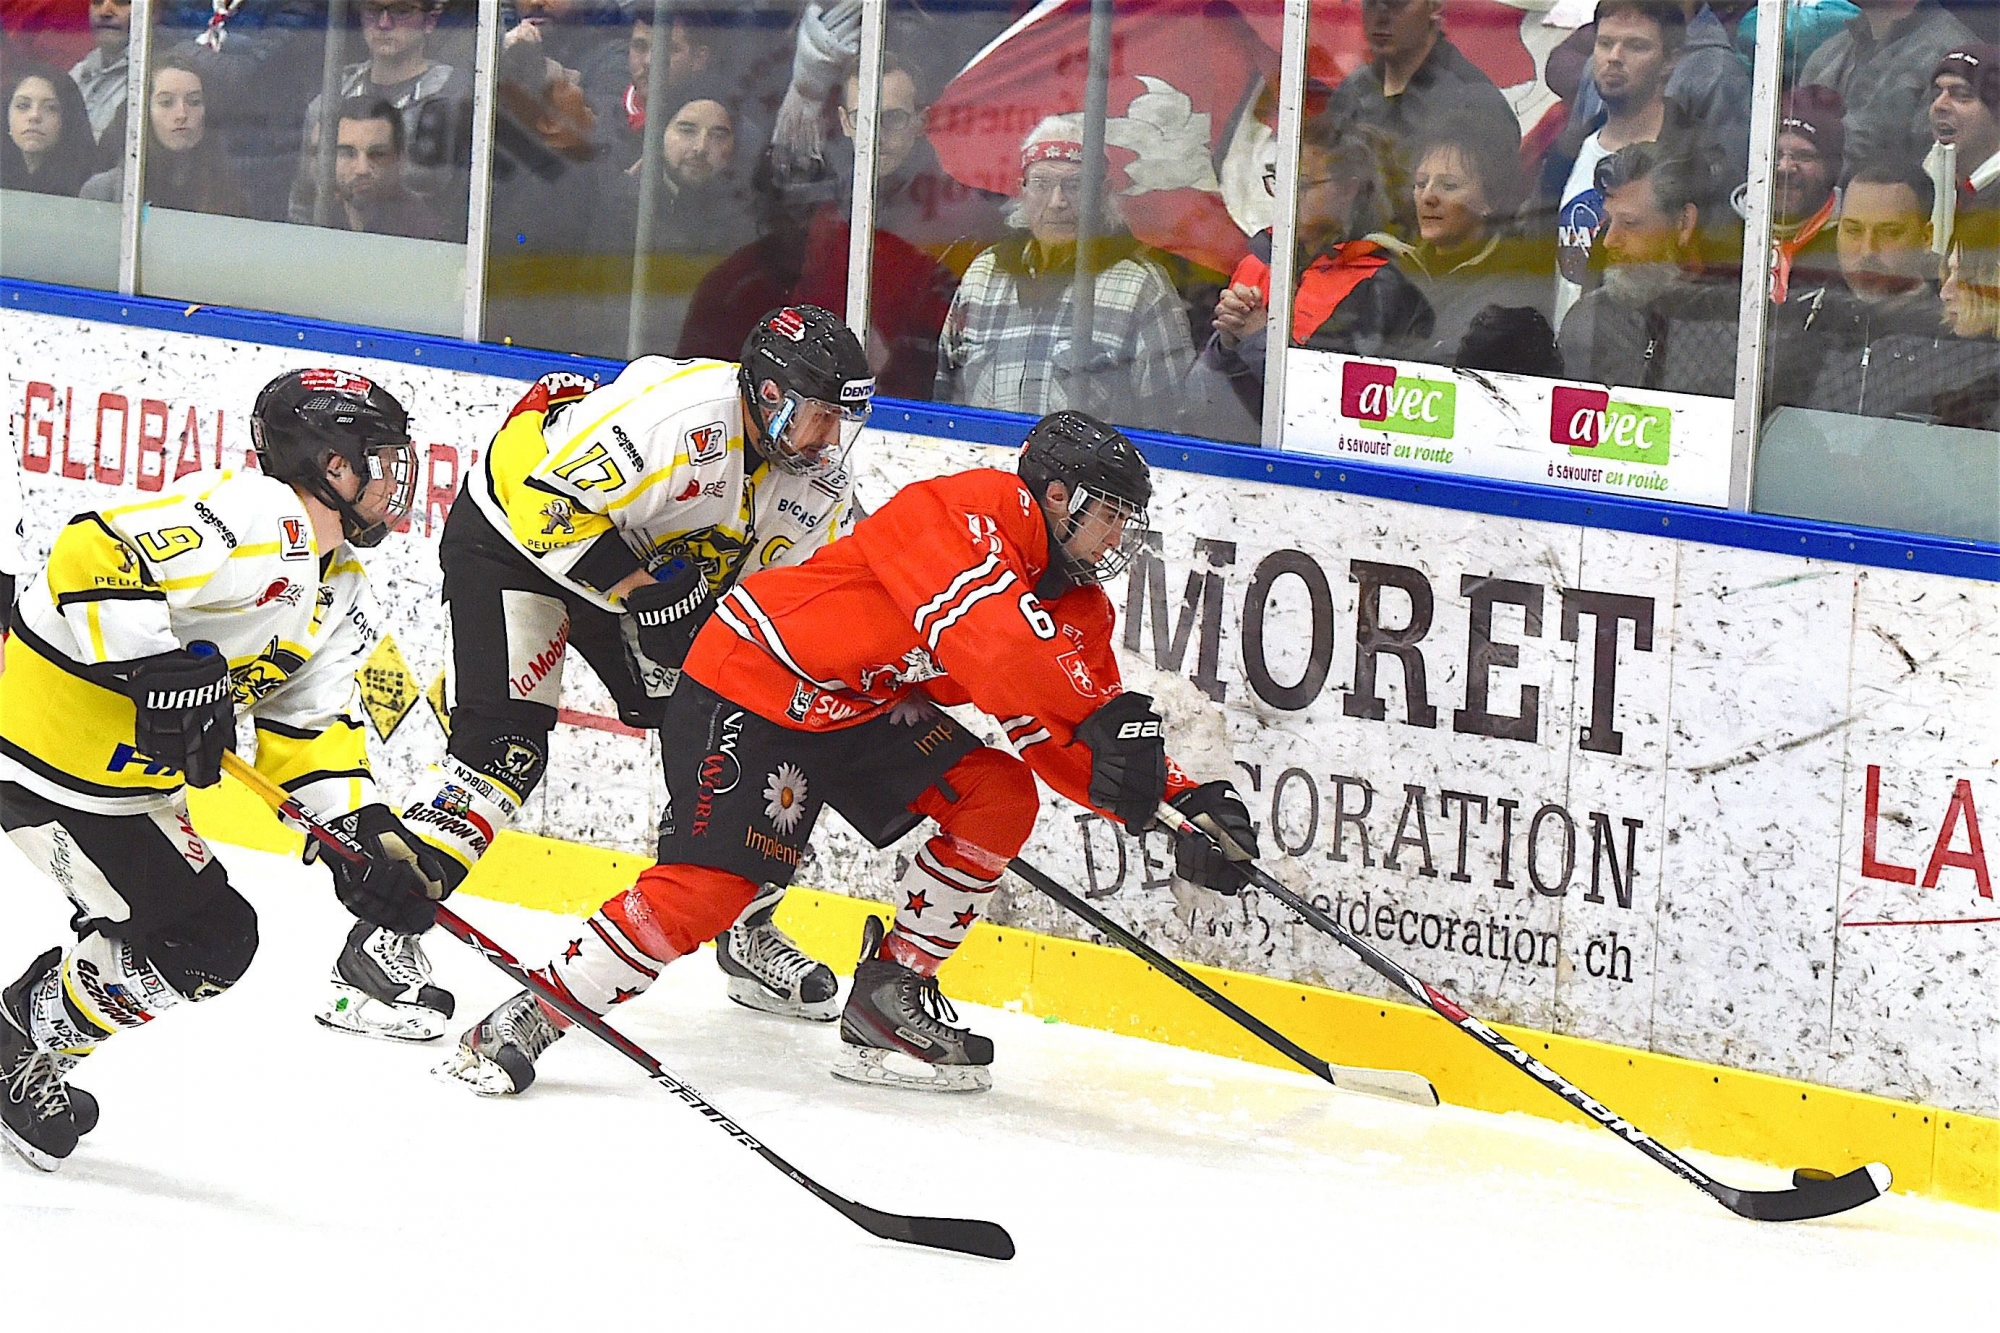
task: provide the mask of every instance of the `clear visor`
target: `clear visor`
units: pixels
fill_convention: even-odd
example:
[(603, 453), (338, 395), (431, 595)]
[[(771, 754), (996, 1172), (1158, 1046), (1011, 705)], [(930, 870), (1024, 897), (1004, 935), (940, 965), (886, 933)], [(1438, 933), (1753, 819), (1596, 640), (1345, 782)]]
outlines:
[(1062, 546), (1078, 579), (1102, 584), (1125, 570), (1143, 546), (1149, 526), (1147, 511), (1122, 498), (1101, 496), (1079, 488), (1070, 503), (1070, 530)]
[(818, 475), (839, 469), (871, 412), (871, 404), (839, 405), (786, 392), (783, 402), (771, 416), (766, 434), (774, 446), (768, 456), (784, 470), (803, 475)]
[(365, 533), (350, 535), (350, 541), (372, 546), (413, 512), (418, 484), (419, 470), (416, 452), (412, 443), (370, 445), (364, 452), (367, 469), (367, 479), (360, 494), (353, 503), (354, 512), (367, 526)]

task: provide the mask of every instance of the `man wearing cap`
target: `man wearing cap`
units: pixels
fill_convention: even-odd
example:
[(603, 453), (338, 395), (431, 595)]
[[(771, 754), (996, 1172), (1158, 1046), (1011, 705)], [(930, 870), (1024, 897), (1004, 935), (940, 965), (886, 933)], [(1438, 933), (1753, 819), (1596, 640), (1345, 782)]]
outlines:
[(1195, 354), (1181, 298), (1168, 277), (1125, 228), (1108, 181), (1098, 200), (1104, 233), (1091, 237), (1082, 267), (1094, 278), (1094, 311), (1089, 350), (1072, 347), (1072, 324), (1083, 176), (1082, 115), (1069, 113), (1044, 118), (1023, 141), (1021, 191), (1005, 218), (1017, 235), (984, 250), (973, 260), (953, 298), (940, 335), (936, 400), (1039, 416), (1069, 407), (1121, 424), (1167, 429), (1177, 424), (1182, 391)]
[(1928, 137), (1929, 80), (1944, 54), (1970, 45), (1975, 39), (1968, 27), (1933, 0), (1855, 0), (1862, 13), (1814, 51), (1806, 64), (1799, 82), (1829, 87), (1840, 94), (1845, 106), (1846, 157), (1849, 164), (1908, 153), (1914, 156)]
[[(1949, 51), (1938, 63), (1931, 76), (1928, 116), (1934, 142), (1924, 165), (1942, 195), (1953, 198), (1957, 210), (1972, 206), (1992, 208), (2000, 204), (2000, 114), (2000, 50), (1986, 44), (1972, 44)], [(1950, 218), (1937, 219), (1946, 224), (1941, 230), (1948, 236)]]
[(1835, 227), (1839, 215), (1840, 192), (1836, 185), (1843, 172), (1844, 110), (1838, 94), (1820, 85), (1805, 85), (1791, 91), (1782, 109), (1774, 162), (1772, 302), (1784, 303), (1794, 290), (1816, 289), (1838, 279), (1838, 262)]

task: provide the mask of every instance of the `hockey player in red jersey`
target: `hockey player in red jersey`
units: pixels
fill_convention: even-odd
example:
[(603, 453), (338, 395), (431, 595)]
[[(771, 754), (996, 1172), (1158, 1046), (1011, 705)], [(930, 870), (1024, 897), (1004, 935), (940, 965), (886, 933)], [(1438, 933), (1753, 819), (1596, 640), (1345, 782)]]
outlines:
[[(1169, 760), (1151, 699), (1122, 690), (1112, 646), (1114, 611), (1100, 584), (1123, 569), (1144, 535), (1151, 485), (1146, 463), (1123, 434), (1079, 412), (1047, 416), (1027, 436), (1016, 475), (986, 468), (907, 486), (852, 533), (799, 566), (754, 574), (724, 599), (693, 645), (660, 734), (668, 797), (657, 864), (598, 910), (539, 975), (597, 1014), (643, 993), (664, 966), (725, 928), (764, 882), (790, 882), (823, 802), (881, 848), (930, 818), (938, 824), (894, 887), (894, 927), (871, 918), (842, 1020), (835, 1074), (857, 1081), (962, 1091), (990, 1086), (991, 1041), (957, 1026), (935, 975), (983, 912), (1004, 868), (1030, 835), (1039, 809), (1034, 779), (1139, 831), (1150, 825), (1163, 798), (1255, 850), (1249, 814), (1229, 783), (1193, 784)], [(518, 1093), (533, 1081), (535, 1059), (562, 1034), (562, 1021), (523, 990), (465, 1033), (444, 1071), (491, 1095)], [(1177, 872), (1225, 894), (1241, 888), (1243, 875), (1216, 850), (1177, 844)], [(938, 708), (971, 703), (1001, 721), (1020, 759), (985, 745)]]

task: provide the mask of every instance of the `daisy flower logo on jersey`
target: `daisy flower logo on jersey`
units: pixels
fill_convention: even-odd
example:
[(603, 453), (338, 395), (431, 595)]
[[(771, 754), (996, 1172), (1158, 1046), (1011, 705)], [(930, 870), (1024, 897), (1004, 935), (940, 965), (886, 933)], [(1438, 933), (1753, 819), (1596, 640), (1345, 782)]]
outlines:
[(775, 771), (768, 776), (764, 794), (767, 802), (765, 814), (779, 834), (790, 834), (796, 827), (804, 811), (808, 788), (805, 776), (801, 769), (791, 763), (781, 763)]

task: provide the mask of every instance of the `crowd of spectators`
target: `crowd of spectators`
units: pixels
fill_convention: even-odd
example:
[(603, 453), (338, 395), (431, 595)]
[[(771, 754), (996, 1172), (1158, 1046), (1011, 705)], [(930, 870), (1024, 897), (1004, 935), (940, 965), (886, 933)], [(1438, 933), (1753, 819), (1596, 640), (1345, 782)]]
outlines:
[[(1510, 100), (1454, 40), (1447, 0), (1358, 0), (1363, 63), (1309, 93), (1300, 160), (1291, 347), (1726, 398), (1736, 374), (1755, 6), (1723, 0), (1604, 0), (1543, 62), (1544, 89)], [(862, 0), (672, 0), (660, 32), (652, 0), (505, 0), (502, 16), (488, 266), (490, 338), (579, 352), (732, 355), (757, 312), (786, 300), (845, 306)], [(886, 393), (1034, 414), (1075, 406), (1130, 424), (1255, 441), (1263, 408), (1273, 235), (1258, 231), (1233, 273), (1212, 272), (1133, 236), (1111, 185), (1086, 210), (1081, 109), (1043, 118), (1018, 140), (1018, 188), (990, 195), (952, 178), (931, 141), (930, 105), (1022, 6), (896, 0), (880, 95), (870, 352)], [(1768, 396), (1773, 404), (1991, 427), (1994, 379), (2000, 189), (2000, 51), (1978, 38), (1995, 11), (1956, 0), (1798, 0), (1788, 31), (1774, 178)], [(473, 0), (357, 0), (339, 49), (336, 105), (321, 107), (325, 7), (305, 0), (256, 0), (232, 13), (216, 42), (210, 0), (157, 0), (144, 198), (156, 206), (434, 240), (462, 241), (469, 190)], [(0, 53), (8, 111), (0, 186), (111, 201), (122, 197), (128, 0), (71, 0), (67, 47), (9, 39)], [(1079, 285), (1088, 282), (1090, 341), (1076, 346)], [(1555, 105), (1525, 128), (1516, 108)]]

